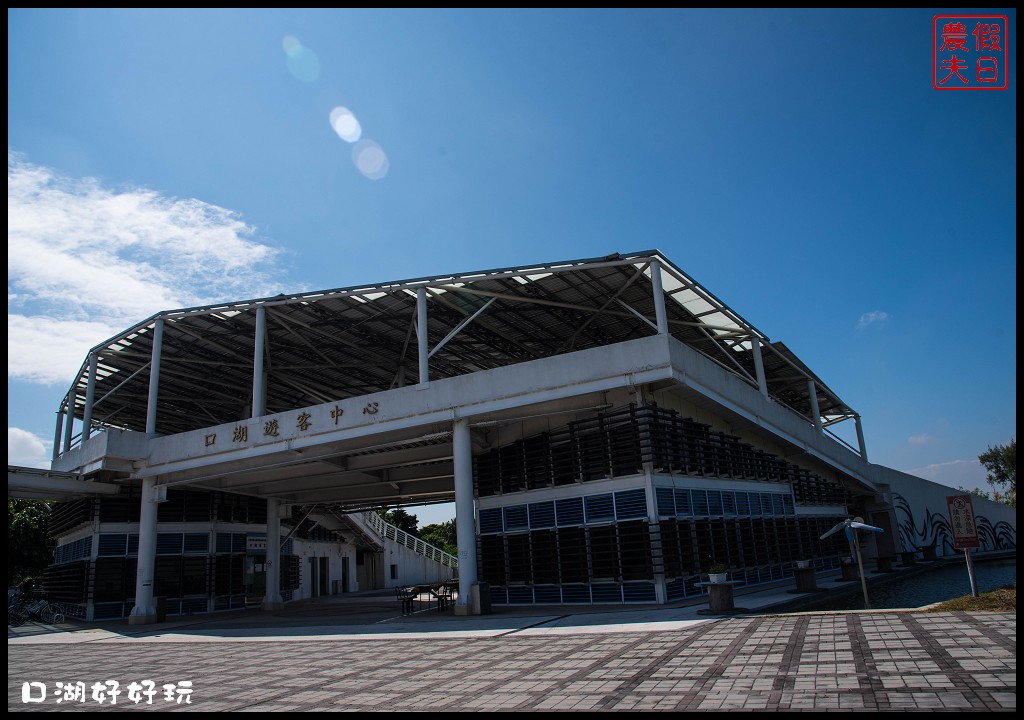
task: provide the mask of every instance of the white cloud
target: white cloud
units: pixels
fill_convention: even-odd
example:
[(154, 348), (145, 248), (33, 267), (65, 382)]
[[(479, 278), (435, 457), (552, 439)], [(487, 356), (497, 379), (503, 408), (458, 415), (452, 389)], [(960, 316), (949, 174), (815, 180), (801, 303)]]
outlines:
[(910, 445), (918, 446), (929, 444), (936, 442), (937, 439), (927, 434), (922, 433), (917, 435), (910, 436), (907, 441)]
[(906, 471), (910, 474), (915, 475), (952, 488), (964, 487), (968, 490), (976, 488), (987, 490), (991, 489), (987, 482), (985, 469), (980, 462), (975, 460), (957, 460), (929, 465), (924, 467)]
[(50, 465), (52, 445), (32, 433), (19, 428), (8, 427), (8, 464), (29, 467), (48, 469)]
[(861, 330), (874, 323), (884, 321), (889, 317), (888, 313), (881, 311), (874, 311), (863, 314), (860, 318), (857, 324), (857, 329)]
[(279, 251), (252, 238), (254, 230), (229, 210), (194, 199), (166, 198), (151, 190), (136, 188), (112, 190), (93, 179), (69, 179), (8, 152), (8, 373), (11, 377), (46, 383), (66, 382), (77, 369), (89, 348), (161, 310), (274, 294), (271, 264)]

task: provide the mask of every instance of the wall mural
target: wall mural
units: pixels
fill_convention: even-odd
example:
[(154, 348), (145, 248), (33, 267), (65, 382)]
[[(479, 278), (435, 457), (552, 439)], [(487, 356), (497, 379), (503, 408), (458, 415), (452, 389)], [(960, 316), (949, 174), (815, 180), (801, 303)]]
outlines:
[[(913, 551), (920, 547), (935, 546), (938, 555), (951, 555), (955, 553), (953, 546), (953, 537), (948, 518), (944, 512), (931, 511), (925, 506), (919, 529), (915, 524), (910, 504), (901, 494), (893, 492), (893, 496), (901, 543), (905, 551)], [(976, 514), (975, 518), (980, 544), (979, 552), (1016, 548), (1016, 529), (1007, 521), (1000, 521), (994, 524), (984, 515)]]

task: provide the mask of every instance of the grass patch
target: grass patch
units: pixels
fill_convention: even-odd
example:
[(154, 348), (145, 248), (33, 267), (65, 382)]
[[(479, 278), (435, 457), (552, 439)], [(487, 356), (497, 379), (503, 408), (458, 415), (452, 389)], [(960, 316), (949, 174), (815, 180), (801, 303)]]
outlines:
[(1006, 612), (1016, 612), (1016, 588), (1015, 584), (989, 592), (982, 593), (977, 599), (969, 595), (944, 602), (929, 610), (929, 612), (939, 612), (962, 611), (972, 612), (977, 611)]

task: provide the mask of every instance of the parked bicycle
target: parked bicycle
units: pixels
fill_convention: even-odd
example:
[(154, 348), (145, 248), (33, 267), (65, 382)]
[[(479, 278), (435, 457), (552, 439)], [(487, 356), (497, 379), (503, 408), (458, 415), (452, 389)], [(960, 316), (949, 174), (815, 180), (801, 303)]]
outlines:
[(57, 624), (65, 622), (65, 616), (60, 607), (49, 602), (42, 598), (34, 598), (21, 594), (15, 594), (9, 601), (8, 623), (10, 627), (16, 627), (22, 625), (29, 620), (41, 622), (48, 624)]

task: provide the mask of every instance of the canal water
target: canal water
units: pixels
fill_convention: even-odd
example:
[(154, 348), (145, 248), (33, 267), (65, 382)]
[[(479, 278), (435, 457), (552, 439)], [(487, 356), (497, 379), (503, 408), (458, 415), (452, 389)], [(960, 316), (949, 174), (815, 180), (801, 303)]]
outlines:
[[(952, 599), (970, 594), (970, 583), (965, 561), (941, 566), (922, 573), (880, 584), (868, 585), (868, 594), (872, 609), (905, 608), (915, 608)], [(1016, 582), (1016, 558), (974, 562), (975, 574), (979, 592), (994, 590)], [(815, 610), (847, 610), (864, 609), (863, 595), (859, 588), (856, 593), (828, 599), (815, 606)]]

